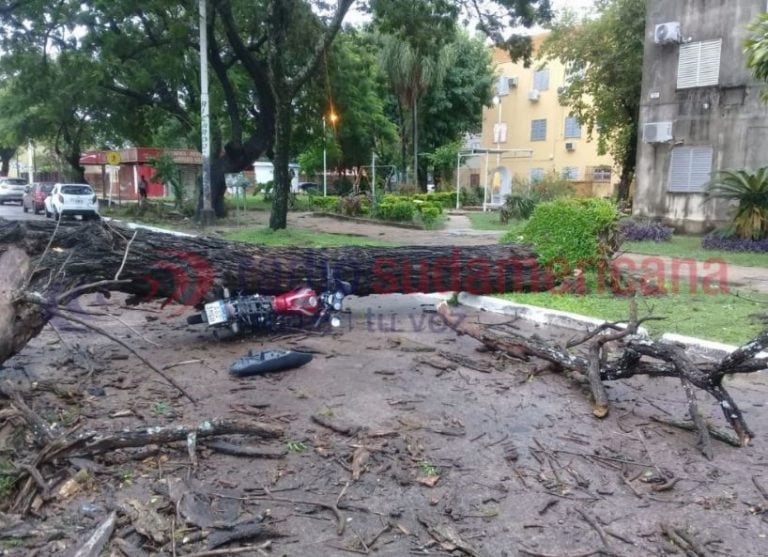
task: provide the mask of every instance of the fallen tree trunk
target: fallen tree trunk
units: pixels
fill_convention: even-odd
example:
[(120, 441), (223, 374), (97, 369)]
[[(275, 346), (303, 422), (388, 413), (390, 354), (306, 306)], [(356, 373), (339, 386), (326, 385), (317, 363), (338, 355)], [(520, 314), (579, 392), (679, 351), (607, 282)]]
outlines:
[[(552, 285), (551, 277), (536, 263), (535, 254), (529, 249), (514, 245), (470, 246), (341, 247), (329, 248), (270, 247), (230, 242), (212, 237), (172, 235), (143, 229), (134, 231), (107, 223), (69, 224), (40, 221), (12, 222), (0, 219), (0, 255), (4, 269), (17, 269), (0, 274), (0, 363), (16, 352), (41, 330), (49, 317), (44, 302), (60, 306), (89, 291), (120, 291), (131, 295), (130, 304), (158, 299), (189, 305), (197, 305), (215, 296), (223, 286), (235, 291), (256, 292), (266, 295), (282, 293), (304, 283), (324, 288), (329, 264), (336, 278), (351, 282), (353, 295), (449, 291), (481, 293), (549, 289)], [(35, 293), (36, 301), (19, 296), (20, 292)]]

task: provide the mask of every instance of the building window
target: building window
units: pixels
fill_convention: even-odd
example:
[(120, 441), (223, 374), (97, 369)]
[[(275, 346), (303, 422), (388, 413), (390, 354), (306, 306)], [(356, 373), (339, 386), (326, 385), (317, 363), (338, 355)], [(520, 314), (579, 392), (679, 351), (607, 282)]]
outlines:
[(531, 127), (531, 141), (542, 141), (546, 140), (547, 123), (547, 119), (536, 119), (532, 120)]
[(509, 81), (507, 77), (503, 76), (499, 76), (497, 79), (496, 86), (497, 96), (504, 96), (509, 94)]
[(710, 145), (699, 147), (678, 147), (673, 149), (671, 154), (667, 192), (694, 193), (702, 192), (705, 184), (709, 181), (712, 169), (713, 149)]
[(591, 172), (592, 177), (592, 181), (599, 182), (610, 182), (612, 175), (612, 171), (611, 167), (606, 166), (604, 167), (594, 167)]
[(505, 143), (507, 140), (507, 123), (495, 123), (493, 131), (494, 139), (494, 143)]
[(678, 72), (677, 77), (677, 88), (681, 89), (717, 85), (719, 81), (721, 47), (722, 39), (696, 42), (680, 45), (679, 50)]
[(545, 172), (543, 168), (531, 168), (529, 172), (529, 178), (530, 182), (534, 183), (543, 180), (545, 176)]
[(533, 88), (540, 91), (544, 91), (549, 89), (549, 69), (545, 68), (535, 72), (533, 82)]
[(578, 180), (579, 175), (579, 171), (578, 167), (569, 166), (562, 169), (562, 178), (566, 180)]
[(565, 138), (581, 138), (581, 128), (579, 120), (575, 116), (570, 116), (565, 118), (564, 135)]

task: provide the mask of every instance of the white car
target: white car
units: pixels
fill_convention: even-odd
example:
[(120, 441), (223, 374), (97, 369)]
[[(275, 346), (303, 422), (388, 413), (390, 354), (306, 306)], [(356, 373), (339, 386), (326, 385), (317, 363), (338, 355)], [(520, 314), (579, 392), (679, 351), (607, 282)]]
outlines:
[(44, 203), (45, 207), (45, 213), (47, 218), (53, 217), (55, 220), (59, 220), (61, 216), (70, 216), (81, 215), (84, 220), (90, 218), (99, 219), (99, 213), (98, 201), (96, 193), (90, 185), (79, 183), (56, 183)]

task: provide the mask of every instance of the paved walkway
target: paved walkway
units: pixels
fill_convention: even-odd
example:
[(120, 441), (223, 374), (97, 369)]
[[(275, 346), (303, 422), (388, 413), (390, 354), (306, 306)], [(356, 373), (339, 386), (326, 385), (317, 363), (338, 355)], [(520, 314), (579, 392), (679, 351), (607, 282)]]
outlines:
[[(663, 279), (668, 288), (680, 283), (696, 283), (705, 292), (712, 292), (720, 289), (726, 283), (730, 290), (741, 290), (768, 293), (768, 268), (739, 266), (714, 262), (695, 262), (685, 259), (630, 253), (623, 253), (617, 257), (617, 264), (623, 268), (652, 278)], [(421, 245), (444, 245), (448, 243), (459, 245), (496, 244), (503, 231), (481, 231), (472, 229), (470, 220), (463, 214), (449, 214), (443, 229), (435, 231), (399, 228), (371, 223), (350, 222), (327, 217), (314, 217), (310, 213), (290, 214), (290, 225), (324, 232), (350, 234)]]
[(704, 293), (712, 293), (726, 284), (729, 290), (741, 290), (768, 293), (768, 268), (739, 266), (716, 261), (710, 262), (695, 261), (690, 259), (631, 253), (624, 253), (617, 256), (616, 263), (623, 269), (636, 272), (650, 278), (655, 277), (662, 278), (668, 286), (681, 283), (688, 284), (695, 283), (699, 285)]

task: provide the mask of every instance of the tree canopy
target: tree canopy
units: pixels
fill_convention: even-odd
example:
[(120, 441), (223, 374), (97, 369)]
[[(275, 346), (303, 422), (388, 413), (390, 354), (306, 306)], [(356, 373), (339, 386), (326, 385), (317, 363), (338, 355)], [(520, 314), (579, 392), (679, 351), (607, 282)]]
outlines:
[(552, 31), (545, 41), (539, 55), (548, 59), (558, 59), (568, 67), (567, 83), (560, 101), (570, 108), (586, 128), (589, 137), (597, 136), (598, 153), (609, 153), (621, 168), (621, 177), (618, 196), (620, 200), (628, 199), (629, 189), (636, 167), (638, 123), (641, 90), (646, 1), (642, 0), (596, 0), (597, 18), (576, 21), (571, 14), (552, 26)]
[[(151, 141), (178, 146), (198, 146), (200, 141), (199, 86), (198, 2), (194, 0), (146, 0), (140, 3), (99, 0), (60, 0), (54, 4), (40, 0), (27, 0), (1, 4), (0, 46), (5, 53), (0, 68), (5, 91), (0, 94), (0, 119), (8, 119), (0, 133), (0, 144), (37, 140), (50, 142), (78, 172), (80, 151), (96, 147), (117, 147)], [(371, 64), (371, 51), (343, 48), (334, 54), (331, 48), (346, 14), (356, 0), (341, 0), (333, 5), (317, 0), (208, 0), (208, 63), (213, 77), (210, 91), (214, 208), (218, 215), (224, 214), (225, 173), (246, 170), (260, 156), (267, 155), (275, 165), (275, 193), (270, 227), (285, 227), (290, 176), (287, 163), (296, 153), (294, 138), (306, 144), (305, 130), (297, 125), (310, 118), (298, 112), (303, 105), (326, 112), (329, 101), (310, 103), (313, 93), (306, 90), (318, 81), (318, 72), (328, 71), (328, 59), (335, 55), (347, 78), (334, 77), (340, 94), (333, 98), (348, 114), (337, 138), (342, 151), (339, 165), (359, 165), (392, 136), (392, 125), (383, 119), (387, 102), (381, 95), (381, 75), (362, 75), (354, 57), (362, 55), (364, 64)], [(408, 45), (426, 59), (433, 59), (432, 47), (441, 49), (455, 38), (456, 22), (471, 15), (486, 34), (524, 58), (528, 39), (504, 35), (504, 29), (544, 22), (551, 16), (549, 0), (357, 0), (371, 11), (373, 23), (383, 34), (408, 39)], [(412, 132), (417, 133), (419, 119), (412, 117)], [(486, 102), (473, 96), (472, 104)], [(424, 136), (436, 135), (428, 129)]]

